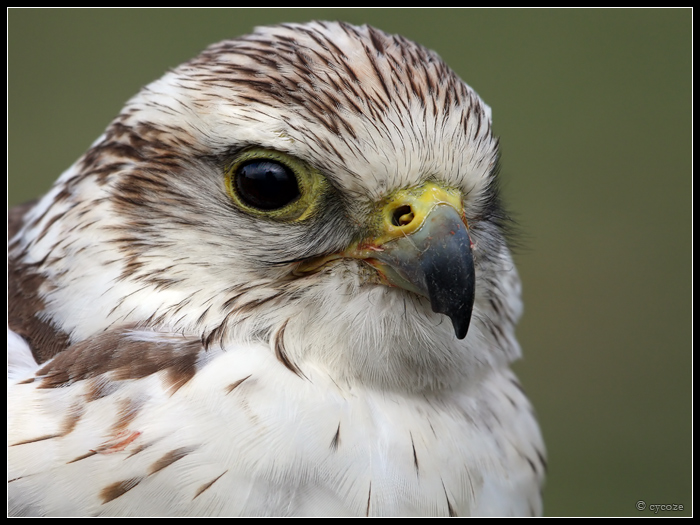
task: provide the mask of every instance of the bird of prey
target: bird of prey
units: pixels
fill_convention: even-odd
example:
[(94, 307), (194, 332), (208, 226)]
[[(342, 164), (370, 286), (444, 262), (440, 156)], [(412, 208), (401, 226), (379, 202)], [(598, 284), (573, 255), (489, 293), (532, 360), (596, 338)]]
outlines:
[(434, 53), (402, 37), (344, 23), (315, 22), (258, 28), (250, 35), (218, 43), (141, 90), (78, 161), (37, 201), (12, 210), (9, 217), (8, 442), (8, 506), (11, 516), (447, 516), (540, 514), (546, 454), (533, 410), (509, 367), (521, 353), (513, 331), (521, 312), (520, 283), (506, 240), (509, 220), (500, 203), (497, 182), (498, 150), (489, 107)]

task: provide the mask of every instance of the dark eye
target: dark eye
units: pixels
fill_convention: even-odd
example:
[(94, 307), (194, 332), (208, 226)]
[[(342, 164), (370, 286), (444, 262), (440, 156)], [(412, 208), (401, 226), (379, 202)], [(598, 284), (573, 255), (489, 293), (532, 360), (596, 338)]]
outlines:
[(253, 147), (242, 151), (231, 158), (228, 165), (224, 167), (224, 182), (226, 191), (236, 207), (247, 214), (263, 219), (285, 223), (294, 223), (306, 220), (315, 215), (324, 199), (329, 187), (323, 174), (306, 162), (285, 152), (257, 147)]
[(282, 208), (299, 198), (300, 194), (299, 187), (294, 172), (282, 163), (272, 160), (251, 160), (240, 165), (234, 174), (236, 187), (242, 201), (252, 207), (263, 210), (273, 210)]

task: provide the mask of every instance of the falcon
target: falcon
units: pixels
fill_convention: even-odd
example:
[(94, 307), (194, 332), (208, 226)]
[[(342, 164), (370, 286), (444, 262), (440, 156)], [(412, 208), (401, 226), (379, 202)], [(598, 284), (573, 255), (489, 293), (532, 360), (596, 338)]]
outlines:
[(344, 23), (315, 22), (259, 28), (247, 36), (219, 43), (140, 90), (85, 154), (59, 178), (45, 197), (10, 211), (8, 253), (8, 514), (28, 516), (447, 516), (540, 514), (546, 454), (533, 410), (508, 365), (521, 354), (513, 331), (521, 312), (520, 283), (507, 242), (509, 220), (500, 203), (497, 180), (498, 150), (489, 107), (434, 53), (402, 37)]

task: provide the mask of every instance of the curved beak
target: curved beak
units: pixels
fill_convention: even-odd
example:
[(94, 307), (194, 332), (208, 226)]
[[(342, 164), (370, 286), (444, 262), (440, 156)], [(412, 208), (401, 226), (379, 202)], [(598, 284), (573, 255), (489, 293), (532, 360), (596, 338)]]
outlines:
[(414, 234), (384, 244), (381, 251), (372, 255), (381, 265), (374, 264), (390, 283), (396, 286), (413, 291), (430, 299), (432, 311), (450, 316), (457, 338), (462, 339), (466, 336), (470, 323), (475, 295), (475, 273), (470, 240), (467, 228), (456, 209), (448, 205), (442, 204), (432, 209), (422, 225)]
[(475, 272), (472, 254), (472, 245), (462, 207), (461, 196), (458, 192), (427, 182), (419, 187), (397, 191), (380, 204), (369, 225), (370, 234), (362, 241), (354, 244), (341, 253), (305, 261), (296, 271), (303, 273), (316, 270), (331, 260), (341, 258), (359, 258), (377, 269), (383, 284), (399, 287), (426, 297), (430, 300), (432, 311), (446, 315), (451, 319), (457, 338), (463, 339), (468, 333), (475, 295)]

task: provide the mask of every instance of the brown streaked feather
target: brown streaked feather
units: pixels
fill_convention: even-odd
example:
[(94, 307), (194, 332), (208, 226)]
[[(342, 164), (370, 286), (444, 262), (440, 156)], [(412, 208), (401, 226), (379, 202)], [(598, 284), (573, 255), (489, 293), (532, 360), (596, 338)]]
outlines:
[(240, 379), (229, 385), (226, 389), (226, 394), (229, 394), (240, 385), (249, 378), (252, 376), (250, 375)]
[(69, 347), (69, 334), (57, 328), (52, 322), (37, 317), (44, 309), (45, 305), (40, 293), (42, 285), (46, 284), (46, 278), (31, 265), (19, 263), (11, 256), (8, 260), (8, 324), (9, 328), (25, 339), (29, 345), (36, 361), (40, 364), (45, 362)]
[(74, 463), (98, 454), (98, 452), (94, 450), (90, 450), (90, 451), (67, 462), (66, 464)]
[(227, 470), (215, 478), (211, 481), (202, 485), (196, 492), (194, 498), (193, 496), (193, 500), (195, 499), (208, 489), (217, 481), (224, 475), (229, 471)]
[(114, 434), (118, 434), (127, 430), (129, 426), (140, 412), (142, 404), (131, 399), (123, 399), (118, 402), (118, 408), (116, 412), (116, 420), (109, 431)]
[(148, 475), (151, 475), (163, 469), (181, 459), (197, 449), (195, 447), (181, 447), (165, 454), (150, 466), (148, 471)]
[(301, 372), (295, 364), (291, 361), (287, 355), (284, 344), (284, 334), (288, 321), (284, 323), (277, 333), (274, 339), (274, 344), (275, 354), (278, 360), (287, 368), (299, 377), (303, 376)]
[(53, 434), (41, 436), (37, 438), (32, 438), (18, 442), (7, 445), (13, 447), (37, 442), (56, 438), (61, 437), (61, 434)]
[(129, 329), (118, 329), (102, 333), (73, 345), (39, 370), (36, 375), (42, 380), (38, 388), (55, 388), (69, 385), (79, 381), (96, 378), (109, 372), (111, 380), (125, 380), (142, 378), (166, 370), (165, 383), (173, 393), (193, 377), (196, 372), (197, 357), (203, 350), (201, 343), (198, 339), (164, 337), (160, 340), (139, 340)]
[(102, 376), (88, 380), (86, 384), (86, 392), (84, 396), (85, 401), (88, 402), (94, 401), (110, 395), (120, 388), (119, 387), (118, 383), (109, 380), (103, 376)]
[(61, 426), (61, 432), (54, 434), (46, 435), (36, 438), (32, 438), (7, 445), (9, 446), (16, 446), (38, 442), (63, 437), (72, 432), (84, 413), (84, 408), (76, 404), (69, 409)]
[(75, 403), (67, 412), (66, 417), (62, 424), (62, 437), (68, 434), (74, 430), (83, 415), (85, 411), (84, 405), (79, 404)]
[(156, 439), (156, 440), (150, 442), (144, 443), (134, 448), (132, 452), (126, 457), (129, 458), (147, 449), (157, 443), (160, 439)]
[(24, 215), (38, 203), (38, 199), (35, 199), (13, 207), (8, 210), (8, 241), (13, 238), (24, 224)]
[(100, 492), (100, 497), (102, 500), (102, 505), (121, 496), (139, 484), (143, 478), (131, 478), (126, 480), (125, 480), (108, 485)]

